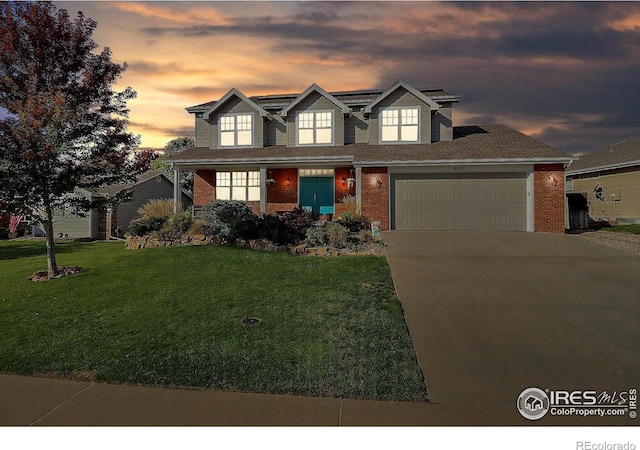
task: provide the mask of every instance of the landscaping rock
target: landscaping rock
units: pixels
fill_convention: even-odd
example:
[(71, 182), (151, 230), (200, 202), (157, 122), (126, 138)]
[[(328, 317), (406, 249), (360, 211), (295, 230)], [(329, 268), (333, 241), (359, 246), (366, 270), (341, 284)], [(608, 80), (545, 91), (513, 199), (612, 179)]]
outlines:
[[(83, 270), (77, 266), (71, 266), (69, 267), (58, 267), (57, 274), (53, 277), (51, 279), (61, 278), (62, 277), (81, 272)], [(33, 281), (48, 281), (50, 278), (47, 270), (39, 271), (33, 274), (28, 280)]]

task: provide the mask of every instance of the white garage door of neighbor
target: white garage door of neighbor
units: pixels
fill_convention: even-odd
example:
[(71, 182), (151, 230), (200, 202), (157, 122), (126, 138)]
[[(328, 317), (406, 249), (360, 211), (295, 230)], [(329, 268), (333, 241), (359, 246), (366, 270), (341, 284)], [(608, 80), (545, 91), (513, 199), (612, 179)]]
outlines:
[(392, 185), (395, 191), (392, 195), (392, 209), (395, 213), (393, 228), (397, 230), (481, 230), (526, 231), (526, 174), (512, 173), (508, 174), (436, 174), (396, 175), (392, 177)]

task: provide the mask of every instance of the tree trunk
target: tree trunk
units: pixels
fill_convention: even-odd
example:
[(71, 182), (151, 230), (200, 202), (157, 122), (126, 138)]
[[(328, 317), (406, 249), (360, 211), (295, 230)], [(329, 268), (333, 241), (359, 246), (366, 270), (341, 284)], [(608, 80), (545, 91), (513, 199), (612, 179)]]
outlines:
[(47, 256), (48, 273), (49, 279), (57, 275), (57, 266), (55, 252), (54, 235), (52, 215), (52, 211), (50, 206), (46, 206), (46, 219), (44, 224), (46, 236)]

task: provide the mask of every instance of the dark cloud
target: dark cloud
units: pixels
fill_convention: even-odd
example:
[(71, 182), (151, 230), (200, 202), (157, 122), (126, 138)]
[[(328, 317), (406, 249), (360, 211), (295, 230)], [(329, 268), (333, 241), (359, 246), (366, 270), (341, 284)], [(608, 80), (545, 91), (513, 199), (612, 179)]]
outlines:
[[(640, 134), (640, 27), (614, 27), (615, 23), (640, 13), (640, 2), (456, 2), (434, 3), (303, 2), (286, 5), (291, 11), (287, 17), (247, 17), (237, 12), (235, 18), (228, 9), (230, 24), (175, 27), (147, 27), (142, 31), (151, 38), (166, 36), (203, 39), (234, 35), (264, 39), (283, 54), (293, 51), (326, 60), (348, 61), (355, 66), (372, 68), (372, 87), (385, 88), (401, 77), (415, 85), (437, 85), (463, 96), (459, 109), (479, 123), (503, 123), (514, 126), (528, 116), (540, 131), (535, 137), (568, 152), (585, 152)], [(207, 86), (191, 88), (190, 94), (200, 95), (205, 102), (213, 89)], [(406, 30), (398, 24), (383, 26), (393, 19), (406, 24)], [(153, 70), (151, 66), (140, 65), (136, 70)], [(265, 82), (264, 93), (270, 93), (270, 86)]]

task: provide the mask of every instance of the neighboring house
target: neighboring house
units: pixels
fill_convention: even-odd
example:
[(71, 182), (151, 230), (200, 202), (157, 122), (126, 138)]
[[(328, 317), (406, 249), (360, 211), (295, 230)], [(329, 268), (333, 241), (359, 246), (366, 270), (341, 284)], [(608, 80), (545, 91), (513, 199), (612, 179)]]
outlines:
[(257, 212), (269, 213), (288, 210), (298, 206), (322, 213), (343, 214), (345, 205), (340, 201), (347, 194), (355, 196), (367, 221), (381, 221), (381, 230), (504, 230), (564, 232), (564, 170), (574, 157), (503, 125), (453, 127), (453, 107), (462, 97), (436, 88), (417, 89), (402, 79), (385, 90), (364, 90), (330, 93), (315, 84), (299, 94), (248, 97), (234, 88), (218, 100), (187, 108), (195, 117), (196, 147), (185, 150), (168, 159), (175, 169), (194, 171), (194, 205), (197, 210), (214, 199), (244, 200)]
[[(93, 210), (89, 211), (85, 217), (80, 217), (61, 210), (54, 211), (54, 231), (56, 236), (63, 236), (77, 238), (87, 238), (103, 240), (113, 236), (122, 237), (127, 230), (131, 221), (139, 216), (137, 209), (152, 199), (174, 198), (174, 185), (172, 180), (160, 171), (150, 171), (140, 177), (136, 184), (117, 185), (90, 191), (82, 189), (76, 189), (88, 198), (94, 199), (110, 197), (125, 189), (133, 192), (133, 201), (119, 205), (110, 212), (104, 212)], [(182, 190), (180, 200), (184, 208), (192, 206), (192, 197)], [(111, 231), (107, 237), (107, 230)]]
[(566, 173), (566, 185), (568, 193), (582, 193), (586, 199), (589, 216), (592, 220), (617, 221), (621, 223), (640, 223), (640, 138), (632, 138), (584, 155), (568, 167)]

